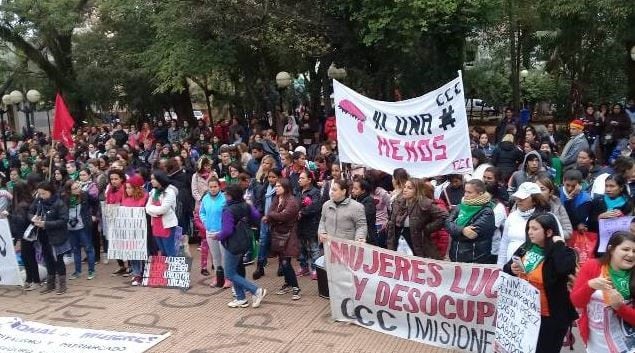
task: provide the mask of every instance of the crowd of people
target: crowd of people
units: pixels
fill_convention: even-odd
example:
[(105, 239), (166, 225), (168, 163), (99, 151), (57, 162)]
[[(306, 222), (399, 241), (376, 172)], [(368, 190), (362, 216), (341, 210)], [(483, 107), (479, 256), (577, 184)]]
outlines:
[[(41, 292), (64, 294), (69, 280), (93, 280), (97, 275), (97, 263), (107, 263), (108, 240), (102, 230), (101, 204), (145, 207), (148, 217), (148, 254), (178, 255), (177, 229), (200, 249), (200, 262), (194, 267), (216, 287), (232, 288), (234, 298), (229, 307), (249, 307), (246, 292), (251, 293), (251, 306), (258, 307), (268, 291), (254, 281), (275, 272), (282, 280), (276, 295), (290, 295), (292, 300), (302, 299), (298, 277), (317, 279), (316, 263), (331, 236), (438, 260), (496, 265), (506, 272), (524, 278), (540, 290), (542, 319), (537, 352), (558, 352), (578, 313), (580, 331), (591, 352), (607, 352), (603, 318), (587, 313), (606, 308), (629, 324), (635, 324), (635, 310), (630, 304), (635, 262), (635, 235), (627, 231), (614, 234), (605, 250), (598, 247), (599, 220), (633, 215), (635, 134), (631, 134), (634, 106), (624, 111), (620, 105), (595, 107), (588, 105), (585, 115), (572, 120), (564, 130), (551, 123), (520, 126), (512, 110), (508, 108), (493, 134), (478, 126), (470, 129), (474, 173), (470, 175), (449, 175), (430, 178), (411, 178), (405, 169), (395, 169), (392, 174), (339, 162), (334, 116), (318, 127), (307, 113), (289, 117), (278, 135), (265, 120), (242, 121), (238, 117), (211, 125), (200, 119), (193, 128), (187, 121), (174, 120), (126, 126), (81, 127), (74, 135), (74, 146), (50, 145), (42, 134), (10, 143), (9, 151), (0, 151), (0, 210), (7, 216), (26, 271), (26, 291), (42, 287)], [(245, 253), (229, 252), (228, 239), (244, 227), (246, 221), (259, 249)], [(119, 260), (114, 276), (129, 277), (132, 286), (140, 285), (144, 262)], [(589, 254), (580, 254), (572, 248), (572, 238), (586, 236), (597, 245)], [(37, 258), (41, 252), (47, 271), (46, 278), (39, 278)], [(73, 255), (74, 272), (67, 277), (64, 256)], [(254, 271), (248, 277), (245, 265), (255, 262)], [(86, 262), (87, 276), (81, 273)]]

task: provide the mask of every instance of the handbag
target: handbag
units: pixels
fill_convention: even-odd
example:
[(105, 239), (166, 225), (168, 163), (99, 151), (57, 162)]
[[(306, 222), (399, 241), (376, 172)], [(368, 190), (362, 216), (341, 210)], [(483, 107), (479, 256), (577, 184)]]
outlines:
[(27, 241), (32, 242), (36, 241), (38, 238), (38, 228), (36, 227), (32, 224), (30, 224), (26, 229), (23, 234), (23, 239)]
[(289, 240), (291, 234), (291, 230), (285, 233), (279, 233), (272, 230), (271, 233), (271, 243), (270, 248), (272, 252), (276, 254), (280, 254), (284, 253), (286, 246), (288, 240)]
[(589, 259), (594, 258), (594, 252), (597, 244), (598, 238), (597, 233), (586, 231), (584, 232), (576, 230), (572, 234), (571, 238), (568, 241), (568, 246), (575, 250), (578, 256), (580, 266), (585, 263)]

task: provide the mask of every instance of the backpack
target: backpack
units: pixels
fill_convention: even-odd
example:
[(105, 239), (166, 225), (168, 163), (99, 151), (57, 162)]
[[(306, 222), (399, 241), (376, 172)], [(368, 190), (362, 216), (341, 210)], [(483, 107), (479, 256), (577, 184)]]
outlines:
[[(223, 247), (233, 255), (241, 255), (247, 252), (251, 248), (250, 223), (249, 225), (248, 215), (249, 211), (245, 203), (242, 207), (243, 212), (239, 212), (246, 215), (237, 219), (239, 220), (234, 223), (234, 231), (230, 237), (222, 241)], [(235, 216), (237, 216), (233, 211)]]

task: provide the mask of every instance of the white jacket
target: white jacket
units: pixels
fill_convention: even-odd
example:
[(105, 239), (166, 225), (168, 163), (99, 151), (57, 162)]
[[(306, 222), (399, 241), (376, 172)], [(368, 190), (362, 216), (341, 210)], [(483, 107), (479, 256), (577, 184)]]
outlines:
[(152, 202), (153, 196), (158, 190), (154, 189), (150, 192), (146, 207), (146, 213), (152, 217), (162, 217), (163, 227), (168, 228), (174, 227), (178, 225), (178, 220), (175, 212), (178, 190), (174, 185), (169, 185), (159, 197), (161, 205), (153, 205)]
[(508, 216), (505, 222), (498, 253), (498, 259), (497, 263), (499, 267), (504, 266), (511, 258), (516, 250), (525, 243), (526, 239), (525, 231), (527, 220), (520, 215), (520, 211), (514, 209)]

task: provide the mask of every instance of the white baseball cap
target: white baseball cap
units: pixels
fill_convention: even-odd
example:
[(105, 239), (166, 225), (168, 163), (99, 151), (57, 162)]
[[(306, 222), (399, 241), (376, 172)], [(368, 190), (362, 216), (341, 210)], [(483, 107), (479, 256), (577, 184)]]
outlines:
[(523, 200), (529, 197), (533, 194), (541, 194), (541, 192), (540, 188), (536, 183), (530, 182), (524, 182), (519, 186), (517, 190), (512, 196), (512, 197)]

